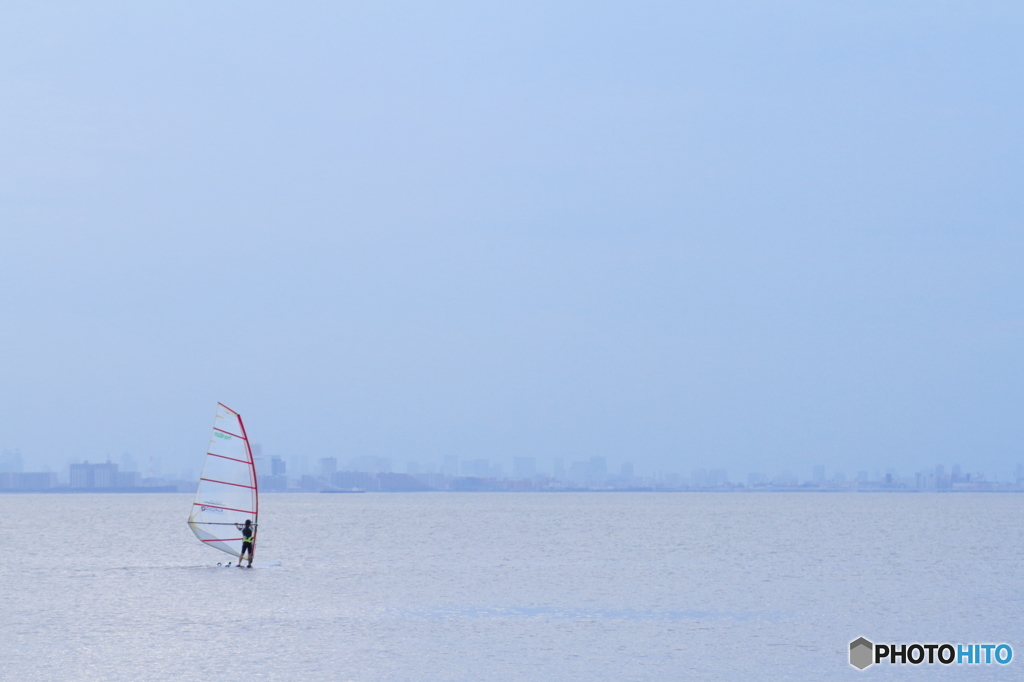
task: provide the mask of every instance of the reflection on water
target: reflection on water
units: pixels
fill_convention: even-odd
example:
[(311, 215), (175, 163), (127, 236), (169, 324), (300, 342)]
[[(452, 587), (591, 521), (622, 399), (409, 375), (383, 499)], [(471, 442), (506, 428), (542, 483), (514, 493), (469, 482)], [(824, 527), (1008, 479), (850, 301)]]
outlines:
[(494, 618), (559, 620), (585, 621), (602, 620), (641, 620), (674, 621), (697, 620), (702, 621), (721, 620), (725, 619), (743, 621), (754, 619), (777, 621), (784, 615), (780, 613), (754, 612), (674, 611), (626, 609), (576, 609), (545, 607), (525, 607), (503, 606), (490, 608), (473, 607), (467, 608), (441, 607), (418, 609), (389, 609), (388, 615), (397, 618), (446, 619), (471, 619)]
[[(186, 495), (0, 495), (0, 671), (11, 680), (213, 680), (245, 675), (265, 680), (520, 680), (837, 679), (858, 673), (846, 663), (848, 642), (861, 635), (881, 641), (1004, 641), (1024, 649), (1019, 615), (1024, 597), (1022, 495), (650, 494), (430, 494), (264, 495), (256, 569), (216, 567), (233, 558), (199, 544), (185, 524), (191, 499)], [(1000, 670), (973, 667), (971, 679), (996, 679)]]

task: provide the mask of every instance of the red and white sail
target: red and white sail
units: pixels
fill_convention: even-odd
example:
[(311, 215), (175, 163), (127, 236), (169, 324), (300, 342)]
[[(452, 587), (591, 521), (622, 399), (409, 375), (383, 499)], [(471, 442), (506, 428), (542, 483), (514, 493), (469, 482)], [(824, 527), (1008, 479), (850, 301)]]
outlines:
[(218, 403), (215, 422), (197, 492), (188, 522), (195, 535), (207, 545), (236, 556), (240, 556), (242, 545), (242, 534), (235, 524), (242, 524), (248, 519), (256, 527), (258, 514), (257, 476), (251, 450), (240, 415), (224, 405)]

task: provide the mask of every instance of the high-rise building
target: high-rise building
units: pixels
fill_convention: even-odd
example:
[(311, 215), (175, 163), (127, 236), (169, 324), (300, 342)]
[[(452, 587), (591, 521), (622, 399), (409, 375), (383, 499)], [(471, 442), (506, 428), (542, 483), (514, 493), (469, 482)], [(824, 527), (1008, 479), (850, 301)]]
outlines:
[(105, 463), (93, 465), (93, 474), (94, 486), (97, 488), (112, 488), (117, 486), (117, 481), (118, 465), (108, 461)]
[(23, 471), (23, 462), (20, 451), (16, 449), (15, 451), (3, 450), (0, 454), (0, 472), (19, 473)]
[(121, 455), (119, 462), (119, 471), (124, 472), (137, 472), (139, 469), (136, 461), (127, 451)]
[(118, 487), (118, 465), (109, 462), (98, 464), (91, 464), (87, 461), (83, 463), (70, 465), (70, 487), (75, 488), (87, 489), (94, 488), (111, 488)]
[(584, 484), (589, 482), (590, 476), (590, 463), (587, 461), (572, 461), (569, 466), (568, 479), (574, 483), (579, 484)]
[(86, 460), (84, 463), (74, 464), (70, 464), (70, 488), (94, 488), (95, 486), (92, 466)]
[(713, 469), (708, 472), (708, 477), (707, 482), (710, 487), (715, 487), (723, 485), (728, 485), (728, 474), (726, 469)]
[(491, 472), (490, 464), (488, 459), (478, 458), (478, 459), (463, 461), (461, 464), (461, 472), (463, 476), (486, 478), (490, 476)]
[(536, 459), (532, 457), (513, 457), (513, 476), (518, 479), (533, 478), (536, 474)]
[(443, 463), (440, 470), (440, 473), (447, 476), (457, 476), (459, 473), (459, 460), (457, 456), (451, 455), (447, 455), (443, 457)]

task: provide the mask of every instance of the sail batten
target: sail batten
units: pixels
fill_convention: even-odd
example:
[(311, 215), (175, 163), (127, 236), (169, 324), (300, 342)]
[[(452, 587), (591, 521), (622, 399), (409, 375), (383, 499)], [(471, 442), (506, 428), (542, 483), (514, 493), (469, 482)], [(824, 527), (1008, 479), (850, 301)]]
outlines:
[(218, 404), (215, 421), (203, 468), (189, 520), (189, 525), (198, 539), (207, 545), (239, 557), (243, 544), (235, 525), (250, 520), (256, 528), (258, 512), (258, 484), (254, 461), (241, 416), (223, 404)]

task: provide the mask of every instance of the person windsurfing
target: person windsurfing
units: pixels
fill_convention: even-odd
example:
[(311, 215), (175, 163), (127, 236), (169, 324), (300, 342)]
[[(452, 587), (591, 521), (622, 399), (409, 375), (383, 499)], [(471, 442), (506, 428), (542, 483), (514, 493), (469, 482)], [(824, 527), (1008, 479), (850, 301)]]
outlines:
[(253, 555), (254, 533), (254, 529), (251, 524), (251, 520), (247, 519), (242, 527), (236, 523), (236, 527), (241, 531), (243, 538), (242, 548), (237, 567), (242, 568), (242, 561), (248, 551), (248, 568), (252, 568)]

